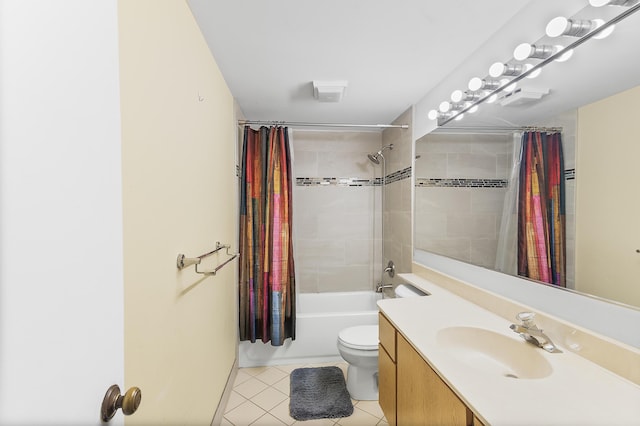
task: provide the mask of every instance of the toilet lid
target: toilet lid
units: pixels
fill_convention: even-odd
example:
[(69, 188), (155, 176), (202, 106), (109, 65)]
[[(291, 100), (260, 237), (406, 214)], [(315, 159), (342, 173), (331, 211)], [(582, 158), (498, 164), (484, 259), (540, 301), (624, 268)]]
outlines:
[(378, 350), (378, 325), (366, 325), (364, 326), (358, 326), (346, 328), (339, 332), (338, 339), (345, 347), (362, 350)]

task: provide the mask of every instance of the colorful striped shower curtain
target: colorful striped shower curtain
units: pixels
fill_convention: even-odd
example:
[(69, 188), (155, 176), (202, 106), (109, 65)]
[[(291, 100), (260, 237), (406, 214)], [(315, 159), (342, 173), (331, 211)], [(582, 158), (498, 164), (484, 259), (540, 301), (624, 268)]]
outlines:
[(522, 138), (522, 150), (518, 202), (518, 275), (564, 287), (566, 286), (566, 257), (564, 168), (561, 133), (524, 132)]
[(262, 127), (257, 131), (246, 126), (244, 132), (240, 204), (240, 245), (239, 322), (240, 340), (271, 342), (275, 346), (283, 345), (285, 338), (295, 339), (295, 285), (292, 243), (292, 184), (288, 129), (281, 127)]

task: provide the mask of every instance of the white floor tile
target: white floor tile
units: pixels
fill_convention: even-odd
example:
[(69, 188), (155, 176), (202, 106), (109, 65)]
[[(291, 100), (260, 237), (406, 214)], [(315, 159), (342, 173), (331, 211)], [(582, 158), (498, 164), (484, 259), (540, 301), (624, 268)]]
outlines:
[(238, 385), (243, 383), (252, 378), (253, 376), (244, 371), (244, 369), (239, 369), (233, 384), (234, 388)]
[(246, 398), (234, 391), (231, 392), (231, 393), (225, 409), (225, 413), (235, 408), (246, 401)]
[(260, 380), (269, 385), (273, 385), (275, 383), (279, 381), (283, 378), (289, 375), (276, 367), (272, 367), (257, 375), (253, 377), (257, 378), (256, 379)]
[(270, 387), (259, 393), (250, 399), (251, 401), (268, 412), (283, 401), (288, 400), (288, 396), (276, 389)]
[(247, 401), (225, 414), (224, 416), (228, 421), (237, 426), (242, 426), (249, 425), (264, 415), (267, 412), (250, 401)]
[(283, 371), (288, 374), (289, 374), (294, 370), (298, 368), (303, 368), (309, 366), (306, 364), (289, 364), (285, 365), (279, 365), (275, 367)]
[(379, 423), (380, 419), (366, 412), (355, 407), (352, 415), (348, 417), (338, 419), (337, 424), (341, 426), (375, 426)]
[(354, 413), (350, 417), (335, 419), (321, 419), (305, 421), (297, 421), (289, 415), (290, 373), (297, 368), (304, 368), (330, 366), (338, 366), (346, 376), (348, 366), (347, 362), (335, 362), (331, 363), (281, 365), (269, 367), (240, 368), (234, 382), (234, 388), (228, 401), (222, 426), (244, 426), (248, 425), (257, 426), (285, 425), (312, 426), (389, 426), (377, 401), (362, 401), (352, 400), (354, 407)]
[(238, 393), (244, 397), (250, 399), (268, 387), (265, 383), (255, 378), (252, 378), (235, 387), (234, 391)]
[(356, 407), (380, 419), (384, 416), (384, 414), (377, 400), (375, 401), (357, 401)]
[(268, 413), (267, 413), (261, 417), (253, 423), (252, 422), (251, 426), (285, 426), (285, 423), (284, 423), (272, 415)]
[(252, 376), (255, 376), (263, 372), (269, 368), (270, 367), (264, 366), (260, 366), (258, 367), (247, 367), (240, 369), (243, 371), (248, 374)]
[(276, 389), (277, 389), (287, 396), (290, 396), (290, 376), (288, 375), (273, 385), (271, 386)]
[(276, 417), (281, 421), (288, 425), (294, 424), (297, 421), (291, 417), (289, 413), (290, 413), (289, 408), (289, 398), (275, 407), (271, 411), (270, 409), (270, 413)]

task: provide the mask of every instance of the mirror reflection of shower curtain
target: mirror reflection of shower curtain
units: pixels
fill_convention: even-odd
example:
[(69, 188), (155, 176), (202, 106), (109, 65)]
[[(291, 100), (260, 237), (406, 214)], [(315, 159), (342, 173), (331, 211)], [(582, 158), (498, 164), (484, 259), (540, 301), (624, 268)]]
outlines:
[(524, 132), (523, 141), (518, 209), (518, 275), (564, 287), (566, 286), (566, 253), (564, 164), (561, 137), (561, 133)]
[(522, 145), (521, 134), (514, 134), (513, 139), (512, 162), (511, 160), (512, 167), (508, 182), (507, 191), (505, 195), (498, 239), (495, 267), (496, 270), (507, 274), (513, 275), (517, 275), (517, 229), (518, 217), (517, 210), (517, 206), (520, 169), (520, 165)]
[(244, 131), (240, 203), (240, 244), (239, 322), (240, 340), (271, 342), (275, 346), (283, 345), (285, 338), (295, 338), (295, 271), (293, 259), (292, 218), (292, 187), (291, 156), (288, 129), (281, 127), (262, 127), (256, 131), (247, 126)]

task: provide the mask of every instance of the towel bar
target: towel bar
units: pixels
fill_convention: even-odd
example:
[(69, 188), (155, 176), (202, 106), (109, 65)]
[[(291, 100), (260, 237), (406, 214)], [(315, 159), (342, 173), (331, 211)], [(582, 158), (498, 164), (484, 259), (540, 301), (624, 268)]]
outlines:
[[(188, 258), (183, 254), (178, 254), (177, 261), (177, 268), (180, 270), (192, 265), (195, 265), (195, 272), (201, 274), (207, 274), (214, 275), (222, 268), (236, 258), (238, 255), (238, 253), (229, 253), (230, 245), (224, 245), (219, 242), (216, 242), (216, 248), (209, 252), (194, 258)], [(198, 266), (201, 262), (202, 259), (207, 257), (217, 252), (223, 248), (226, 249), (226, 254), (231, 257), (219, 265), (214, 269), (206, 271), (202, 271), (198, 270)]]

